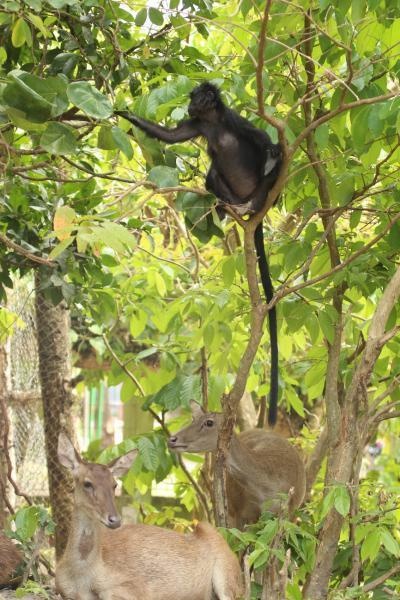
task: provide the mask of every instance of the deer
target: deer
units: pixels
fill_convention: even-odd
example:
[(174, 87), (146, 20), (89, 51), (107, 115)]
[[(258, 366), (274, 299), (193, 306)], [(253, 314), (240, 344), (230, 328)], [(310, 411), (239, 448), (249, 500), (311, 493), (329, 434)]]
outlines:
[(143, 524), (122, 524), (115, 502), (116, 478), (126, 474), (136, 459), (138, 451), (134, 449), (104, 465), (84, 461), (66, 435), (61, 432), (58, 442), (58, 461), (71, 472), (74, 480), (74, 501), (71, 527), (65, 551), (56, 568), (56, 588), (64, 600), (213, 600), (235, 600), (242, 595), (241, 571), (237, 558), (217, 530), (209, 523), (199, 523), (193, 533), (185, 534), (159, 527)]
[[(272, 432), (261, 429), (250, 429), (237, 434), (233, 432), (226, 459), (227, 469), (226, 487), (228, 506), (228, 526), (243, 529), (246, 524), (256, 523), (264, 509), (276, 515), (283, 514), (286, 505), (289, 516), (293, 515), (295, 509), (300, 506), (305, 496), (306, 482), (305, 466), (295, 447), (285, 438)], [(169, 448), (175, 452), (215, 452), (217, 448), (218, 434), (222, 423), (223, 415), (217, 412), (206, 412), (197, 402), (191, 401), (192, 423), (170, 437), (168, 441)]]

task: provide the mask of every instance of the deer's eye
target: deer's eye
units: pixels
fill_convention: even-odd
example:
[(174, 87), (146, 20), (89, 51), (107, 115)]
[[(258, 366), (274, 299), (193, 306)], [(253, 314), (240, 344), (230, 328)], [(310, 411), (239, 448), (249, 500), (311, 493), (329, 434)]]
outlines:
[(92, 489), (93, 489), (93, 485), (89, 480), (85, 480), (83, 484), (85, 489), (89, 490)]
[(205, 423), (207, 427), (212, 427), (214, 425), (214, 421), (211, 419), (207, 419)]

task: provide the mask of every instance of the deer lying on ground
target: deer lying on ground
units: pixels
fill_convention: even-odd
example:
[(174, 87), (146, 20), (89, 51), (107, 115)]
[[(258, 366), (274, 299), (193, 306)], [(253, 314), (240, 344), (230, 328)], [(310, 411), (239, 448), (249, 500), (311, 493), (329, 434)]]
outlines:
[[(284, 438), (276, 434), (260, 429), (251, 429), (238, 434), (233, 434), (227, 457), (227, 493), (229, 517), (229, 526), (243, 528), (245, 524), (256, 522), (264, 508), (276, 514), (281, 512), (284, 502), (283, 495), (289, 494), (288, 503), (289, 514), (302, 503), (305, 493), (306, 477), (304, 464), (295, 448)], [(195, 402), (191, 402), (193, 420), (192, 424), (170, 437), (168, 444), (173, 451), (182, 452), (196, 452), (215, 451), (217, 447), (218, 432), (222, 422), (223, 414), (205, 411)]]
[(56, 587), (63, 598), (70, 600), (209, 600), (216, 597), (220, 600), (236, 600), (241, 595), (241, 575), (238, 561), (218, 532), (209, 523), (200, 523), (193, 534), (184, 535), (170, 530), (143, 524), (122, 526), (115, 504), (114, 493), (116, 485), (114, 478), (123, 475), (130, 467), (137, 455), (137, 450), (133, 450), (113, 461), (107, 466), (83, 461), (67, 437), (62, 433), (59, 438), (58, 457), (61, 464), (72, 472), (75, 482), (75, 501), (70, 533), (65, 552), (56, 569)]
[(23, 556), (20, 550), (16, 546), (4, 533), (0, 531), (0, 587), (5, 586), (10, 583), (12, 577), (18, 566), (20, 566), (23, 562)]

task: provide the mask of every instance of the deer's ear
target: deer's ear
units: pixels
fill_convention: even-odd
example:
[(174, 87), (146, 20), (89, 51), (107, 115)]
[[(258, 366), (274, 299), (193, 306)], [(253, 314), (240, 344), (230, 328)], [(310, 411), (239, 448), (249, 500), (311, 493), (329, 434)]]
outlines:
[(72, 443), (69, 438), (65, 433), (61, 432), (58, 439), (58, 450), (57, 448), (58, 459), (61, 465), (62, 465), (69, 470), (74, 474), (76, 473), (82, 461), (78, 453), (75, 449)]
[(198, 403), (193, 400), (190, 401), (190, 406), (192, 414), (193, 419), (199, 418), (203, 416), (205, 413), (203, 409)]
[(112, 472), (113, 476), (117, 478), (122, 476), (129, 470), (136, 458), (138, 454), (138, 449), (132, 449), (127, 453), (115, 459), (108, 464), (108, 466)]

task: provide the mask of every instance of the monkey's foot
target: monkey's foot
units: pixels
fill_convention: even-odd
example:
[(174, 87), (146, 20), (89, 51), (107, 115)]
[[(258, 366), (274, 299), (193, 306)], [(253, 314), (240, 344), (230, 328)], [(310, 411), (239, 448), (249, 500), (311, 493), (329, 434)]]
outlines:
[(252, 203), (251, 201), (247, 202), (247, 203), (239, 205), (232, 205), (232, 209), (240, 216), (244, 216), (246, 215), (253, 214), (256, 212), (252, 207)]

